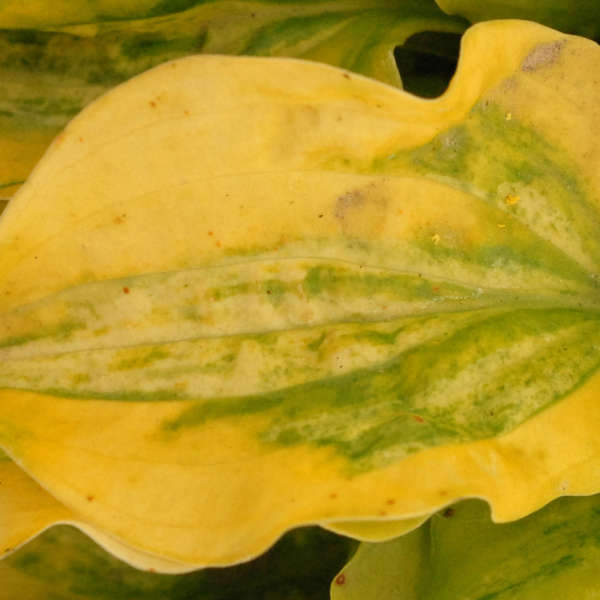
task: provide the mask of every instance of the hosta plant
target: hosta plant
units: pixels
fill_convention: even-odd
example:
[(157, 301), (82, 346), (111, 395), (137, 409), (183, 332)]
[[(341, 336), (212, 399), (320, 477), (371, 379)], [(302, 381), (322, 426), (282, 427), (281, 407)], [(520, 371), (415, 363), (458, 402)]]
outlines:
[[(445, 539), (450, 553), (498, 539), (498, 557), (516, 532), (530, 541), (543, 533), (544, 518), (569, 533), (552, 511), (564, 509), (582, 517), (569, 522), (575, 537), (594, 525), (595, 501), (563, 499), (532, 515), (558, 496), (600, 493), (598, 391), (600, 178), (598, 149), (600, 52), (595, 42), (524, 21), (492, 21), (474, 26), (464, 35), (456, 74), (444, 95), (429, 101), (350, 70), (296, 58), (200, 55), (168, 61), (108, 91), (82, 111), (61, 132), (5, 210), (0, 221), (0, 445), (7, 454), (0, 463), (0, 531), (9, 595), (36, 572), (35, 563), (20, 563), (16, 547), (53, 523), (71, 522), (113, 554), (140, 569), (175, 574), (240, 563), (261, 555), (287, 531), (313, 524), (358, 539), (377, 543), (405, 534), (385, 545), (365, 546), (333, 583), (334, 594), (374, 597), (376, 586), (396, 586), (395, 579), (430, 582), (406, 587), (415, 598), (440, 598), (434, 572), (445, 581)], [(501, 575), (478, 555), (478, 585), (446, 587), (447, 597), (542, 597), (551, 579), (535, 578), (539, 565), (532, 559), (518, 572), (526, 583), (492, 587)], [(52, 127), (13, 110), (4, 146), (41, 148)], [(373, 568), (364, 587), (349, 586), (369, 552), (390, 569), (391, 584)], [(558, 565), (595, 569), (593, 538), (570, 564), (556, 551)], [(441, 536), (441, 549), (426, 566), (417, 558), (432, 534)], [(58, 19), (47, 37), (92, 31)], [(487, 501), (493, 520), (512, 525), (491, 525), (484, 505), (453, 503), (473, 496)], [(146, 593), (174, 594), (163, 578), (147, 584)], [(339, 544), (338, 562), (350, 547), (323, 533), (320, 540)], [(68, 587), (57, 593), (86, 595), (93, 589)], [(227, 17), (228, 3), (205, 6)], [(435, 523), (456, 516), (448, 532)], [(200, 578), (206, 597), (220, 597)], [(171, 18), (156, 17), (149, 24), (159, 28)], [(289, 44), (290, 20), (279, 39)], [(118, 26), (98, 24), (92, 35)], [(572, 570), (568, 584), (584, 581)]]

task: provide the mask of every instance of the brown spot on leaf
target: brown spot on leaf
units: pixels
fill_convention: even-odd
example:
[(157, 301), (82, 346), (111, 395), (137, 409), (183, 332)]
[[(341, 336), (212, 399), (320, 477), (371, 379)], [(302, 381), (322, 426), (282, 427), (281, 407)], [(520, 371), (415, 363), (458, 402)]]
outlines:
[(346, 218), (349, 211), (359, 208), (364, 205), (365, 201), (361, 190), (352, 190), (338, 197), (334, 211), (334, 215), (337, 219), (342, 220)]
[(149, 105), (153, 108), (157, 107), (156, 106), (156, 102), (154, 101), (149, 101)]
[(330, 499), (336, 499), (338, 496), (338, 494), (334, 492), (333, 492), (329, 494)]
[(347, 73), (343, 73), (343, 77), (347, 79), (350, 79), (350, 75)]
[(344, 585), (346, 581), (346, 577), (344, 573), (340, 573), (336, 578), (335, 581), (336, 585)]
[(88, 495), (87, 498), (88, 501), (91, 502), (94, 500), (94, 496), (92, 495)]
[(442, 516), (446, 518), (451, 518), (453, 515), (454, 517), (455, 512), (454, 508), (450, 507), (447, 507), (442, 514)]
[(123, 289), (122, 289), (124, 294), (128, 294), (130, 293), (130, 289), (127, 287), (123, 287)]
[(334, 217), (340, 226), (343, 233), (352, 237), (367, 238), (377, 237), (386, 226), (387, 222), (387, 207), (389, 202), (386, 188), (384, 183), (372, 182), (364, 186), (348, 191), (337, 198), (332, 211)]
[(424, 418), (419, 415), (414, 415), (413, 418), (416, 421), (420, 423), (422, 423), (424, 422)]
[(521, 69), (526, 72), (531, 72), (550, 65), (557, 59), (566, 41), (564, 39), (538, 45), (530, 52), (524, 60), (521, 66)]
[(390, 505), (394, 505), (395, 503), (395, 499), (391, 498), (386, 500), (386, 504)]

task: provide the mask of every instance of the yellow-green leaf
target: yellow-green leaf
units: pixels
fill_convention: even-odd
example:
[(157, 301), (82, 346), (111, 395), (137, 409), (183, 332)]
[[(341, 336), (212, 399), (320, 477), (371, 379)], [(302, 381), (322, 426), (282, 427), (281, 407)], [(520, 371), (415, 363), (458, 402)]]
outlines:
[(575, 4), (567, 0), (451, 0), (436, 0), (439, 6), (449, 14), (456, 14), (466, 17), (472, 22), (494, 19), (506, 19), (510, 18), (531, 20), (547, 25), (568, 33), (574, 33), (588, 37), (595, 38), (600, 34), (600, 6), (596, 0), (578, 0)]
[(462, 19), (446, 16), (432, 0), (357, 0), (329, 1), (299, 0), (291, 2), (218, 0), (210, 2), (93, 2), (78, 0), (69, 2), (4, 2), (0, 8), (0, 186), (8, 197), (27, 176), (52, 139), (72, 116), (103, 92), (138, 73), (167, 60), (198, 53), (292, 56), (321, 61), (350, 69), (395, 85), (401, 85), (392, 50), (415, 33), (423, 31), (461, 32), (465, 27)]
[(600, 592), (600, 539), (597, 532), (600, 525), (600, 496), (585, 498), (562, 498), (524, 519), (509, 524), (495, 524), (490, 520), (489, 509), (484, 502), (472, 500), (459, 503), (434, 516), (418, 530), (394, 541), (378, 544), (362, 544), (351, 561), (336, 577), (331, 586), (331, 600), (397, 600), (473, 600), (478, 599), (519, 600), (541, 600), (549, 598), (595, 599)]
[(0, 443), (55, 497), (91, 525), (143, 553), (198, 566), (231, 564), (260, 554), (286, 530), (306, 523), (417, 519), (460, 497), (487, 498), (498, 521), (519, 518), (561, 494), (597, 492), (600, 413), (597, 405), (600, 319), (597, 276), (600, 259), (597, 148), (600, 53), (597, 44), (525, 22), (496, 22), (474, 27), (466, 36), (457, 74), (445, 96), (428, 102), (372, 80), (320, 64), (287, 59), (196, 57), (168, 63), (110, 92), (74, 119), (3, 214), (0, 224)]

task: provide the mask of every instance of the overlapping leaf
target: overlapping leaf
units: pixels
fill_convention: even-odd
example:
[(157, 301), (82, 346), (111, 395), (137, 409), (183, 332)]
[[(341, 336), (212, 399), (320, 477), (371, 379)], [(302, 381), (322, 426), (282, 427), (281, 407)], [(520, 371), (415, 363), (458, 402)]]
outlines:
[(208, 2), (80, 2), (35, 3), (7, 2), (0, 7), (0, 184), (7, 198), (27, 176), (52, 139), (68, 121), (88, 103), (105, 91), (138, 73), (167, 60), (196, 53), (295, 56), (337, 65), (398, 85), (400, 81), (393, 56), (394, 46), (401, 44), (412, 34), (426, 30), (460, 32), (465, 28), (462, 19), (447, 16), (430, 0), (367, 0), (274, 2), (270, 1), (238, 2), (223, 0)]
[(581, 0), (574, 4), (568, 0), (504, 0), (487, 0), (483, 3), (479, 0), (436, 0), (439, 6), (450, 14), (459, 14), (467, 18), (472, 22), (494, 19), (505, 19), (509, 18), (535, 21), (555, 28), (565, 32), (572, 33), (596, 39), (600, 34), (600, 13), (597, 0)]
[(297, 530), (285, 536), (270, 552), (250, 563), (225, 569), (208, 570), (177, 576), (138, 571), (112, 557), (75, 529), (63, 526), (52, 528), (10, 557), (0, 562), (0, 600), (46, 600), (50, 599), (71, 600), (131, 600), (139, 598), (146, 600), (265, 600), (327, 600), (329, 579), (347, 558), (354, 545), (350, 540), (329, 534), (315, 528)]
[(382, 544), (363, 544), (350, 562), (336, 577), (331, 588), (333, 600), (390, 600), (400, 598), (404, 600), (472, 600), (476, 599), (537, 600), (548, 598), (596, 598), (599, 592), (598, 570), (600, 566), (600, 540), (597, 533), (600, 526), (600, 497), (595, 496), (586, 498), (563, 498), (555, 501), (538, 512), (522, 520), (507, 524), (491, 523), (488, 507), (483, 502), (474, 500), (459, 503), (434, 516), (420, 529), (402, 538)]
[(252, 58), (196, 57), (167, 64), (106, 95), (70, 124), (0, 221), (1, 350), (0, 441), (45, 488), (88, 523), (142, 552), (197, 565), (227, 564), (256, 556), (288, 529), (304, 523), (418, 518), (461, 496), (486, 497), (499, 520), (521, 517), (561, 494), (597, 491), (600, 485), (594, 464), (598, 453), (598, 262), (600, 258), (597, 150), (599, 50), (595, 44), (527, 23), (503, 22), (478, 26), (466, 36), (461, 65), (448, 93), (436, 101), (424, 101), (377, 82), (311, 62)]

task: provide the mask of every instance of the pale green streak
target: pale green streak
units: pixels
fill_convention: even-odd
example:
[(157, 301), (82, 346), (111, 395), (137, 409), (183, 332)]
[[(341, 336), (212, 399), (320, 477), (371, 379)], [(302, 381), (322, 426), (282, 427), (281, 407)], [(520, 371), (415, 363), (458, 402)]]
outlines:
[(179, 417), (164, 424), (161, 435), (171, 436), (213, 420), (260, 413), (268, 415), (268, 424), (259, 435), (265, 443), (281, 445), (304, 443), (331, 447), (349, 459), (353, 471), (373, 468), (434, 445), (479, 439), (505, 433), (571, 392), (596, 370), (600, 361), (595, 342), (600, 335), (600, 310), (594, 290), (576, 282), (571, 293), (475, 288), (423, 275), (323, 259), (266, 259), (81, 285), (4, 314), (0, 339), (0, 386), (74, 398), (143, 402), (189, 400), (190, 405)]

